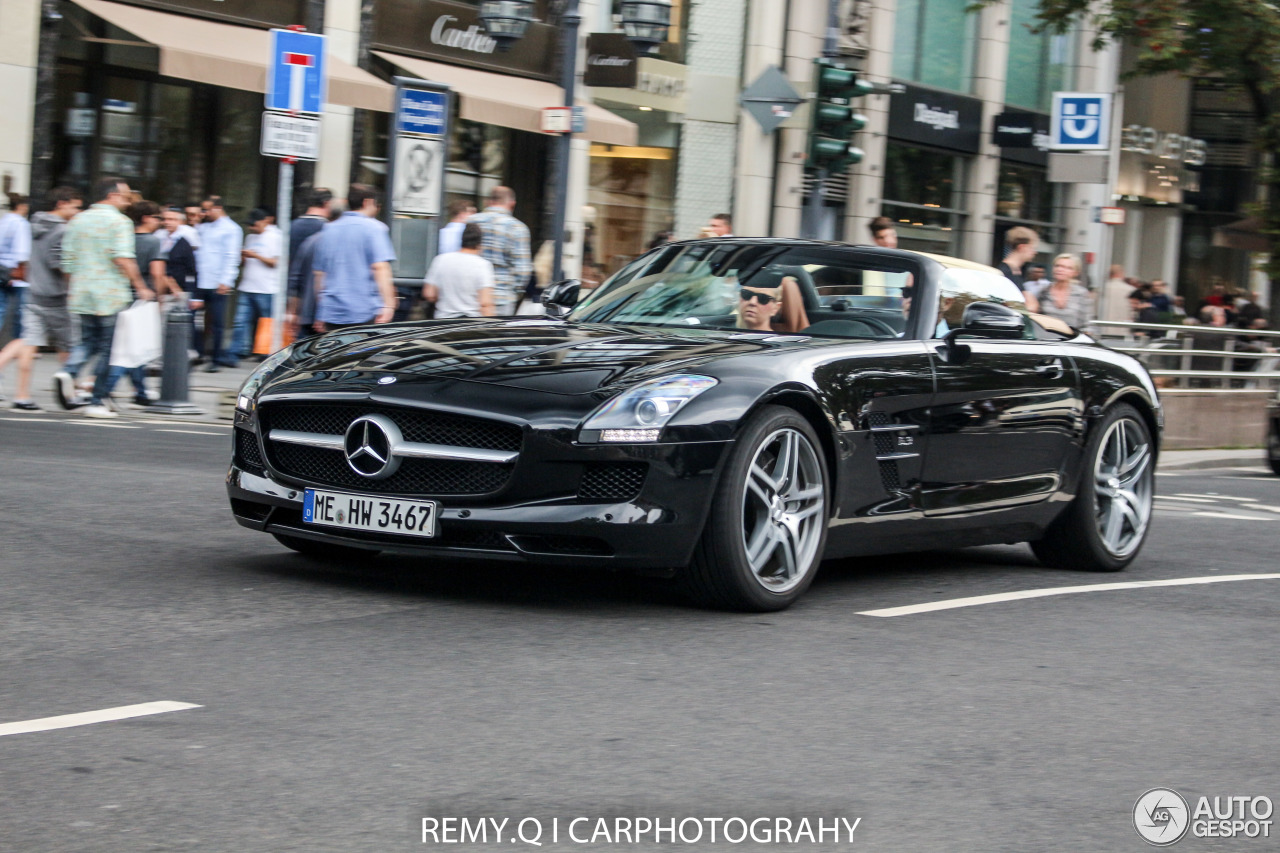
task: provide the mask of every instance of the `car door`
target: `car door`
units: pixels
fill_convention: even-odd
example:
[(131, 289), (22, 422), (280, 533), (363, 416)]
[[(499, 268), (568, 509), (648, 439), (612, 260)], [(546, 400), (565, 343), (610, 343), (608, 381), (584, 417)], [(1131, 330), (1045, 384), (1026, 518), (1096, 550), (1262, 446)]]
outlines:
[(1078, 456), (1083, 424), (1083, 402), (1074, 362), (1057, 342), (1034, 340), (996, 340), (962, 336), (957, 340), (969, 349), (965, 358), (950, 350), (941, 336), (962, 322), (963, 308), (974, 301), (993, 301), (1017, 306), (1023, 301), (1015, 286), (999, 275), (972, 270), (946, 270), (940, 288), (939, 320), (934, 340), (928, 343), (938, 384), (927, 421), (929, 444), (923, 467), (921, 503), (927, 516), (985, 511), (1048, 500), (1058, 490), (1069, 467)]
[(911, 287), (921, 268), (911, 258), (844, 250), (815, 252), (802, 265), (817, 297), (806, 306), (813, 324), (808, 328), (814, 336), (847, 335), (858, 337), (835, 349), (832, 357), (814, 371), (815, 381), (824, 391), (836, 422), (840, 454), (835, 510), (829, 538), (829, 554), (874, 551), (877, 541), (891, 541), (907, 522), (923, 518), (919, 498), (928, 409), (934, 394), (933, 363), (928, 344), (916, 330), (916, 314), (909, 315)]

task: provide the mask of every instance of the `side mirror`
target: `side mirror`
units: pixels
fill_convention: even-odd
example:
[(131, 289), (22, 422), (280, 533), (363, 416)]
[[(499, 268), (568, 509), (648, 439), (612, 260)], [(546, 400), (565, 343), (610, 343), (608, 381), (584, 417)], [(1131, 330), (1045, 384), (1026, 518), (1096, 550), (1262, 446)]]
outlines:
[(1024, 323), (1022, 315), (1005, 305), (989, 302), (975, 302), (966, 307), (963, 315), (961, 332), (978, 337), (1002, 339), (1019, 339), (1023, 337)]
[(966, 307), (961, 322), (961, 327), (948, 332), (945, 337), (947, 361), (958, 364), (963, 363), (970, 354), (970, 348), (957, 342), (957, 338), (962, 335), (993, 339), (1022, 339), (1024, 330), (1024, 321), (1022, 315), (1002, 304), (989, 302), (974, 302)]
[(541, 300), (546, 309), (547, 317), (558, 318), (564, 318), (578, 302), (580, 287), (580, 280), (569, 279), (557, 282), (547, 287), (542, 293)]

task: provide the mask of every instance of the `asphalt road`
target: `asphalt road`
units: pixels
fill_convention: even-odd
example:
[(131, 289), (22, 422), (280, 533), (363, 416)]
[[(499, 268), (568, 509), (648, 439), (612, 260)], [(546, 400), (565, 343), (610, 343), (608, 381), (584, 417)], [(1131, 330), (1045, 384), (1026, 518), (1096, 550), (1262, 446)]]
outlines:
[[(0, 417), (0, 733), (8, 723), (169, 700), (200, 707), (125, 720), (0, 736), (0, 851), (218, 851), (597, 850), (1136, 851), (1148, 849), (1132, 825), (1133, 803), (1148, 789), (1167, 785), (1185, 797), (1280, 795), (1276, 634), (1280, 579), (1061, 595), (887, 618), (860, 615), (868, 610), (1029, 589), (1279, 571), (1280, 481), (1258, 467), (1163, 474), (1153, 535), (1138, 561), (1121, 575), (1085, 575), (1042, 568), (1022, 545), (828, 563), (807, 597), (786, 613), (763, 616), (711, 613), (688, 607), (662, 580), (511, 566), (425, 565), (397, 557), (344, 567), (306, 560), (233, 523), (221, 487), (230, 441), (226, 427)], [(816, 843), (710, 842), (707, 828), (697, 843), (575, 843), (568, 822), (582, 815), (574, 835), (586, 839), (600, 817), (704, 818), (775, 819), (860, 822), (852, 836)], [(502, 842), (422, 843), (423, 818), (508, 818)], [(1280, 849), (1271, 839), (1182, 839), (1176, 850)], [(513, 836), (522, 817), (540, 820), (541, 848)]]

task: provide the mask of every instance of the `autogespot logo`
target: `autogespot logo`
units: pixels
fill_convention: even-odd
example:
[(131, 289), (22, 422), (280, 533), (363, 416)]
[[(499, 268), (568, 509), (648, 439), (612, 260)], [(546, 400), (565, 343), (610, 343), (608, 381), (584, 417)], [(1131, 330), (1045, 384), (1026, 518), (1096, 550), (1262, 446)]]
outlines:
[(1135, 828), (1144, 841), (1156, 846), (1167, 846), (1178, 842), (1187, 832), (1190, 817), (1187, 801), (1174, 790), (1163, 788), (1154, 788), (1143, 794), (1134, 805), (1133, 820)]

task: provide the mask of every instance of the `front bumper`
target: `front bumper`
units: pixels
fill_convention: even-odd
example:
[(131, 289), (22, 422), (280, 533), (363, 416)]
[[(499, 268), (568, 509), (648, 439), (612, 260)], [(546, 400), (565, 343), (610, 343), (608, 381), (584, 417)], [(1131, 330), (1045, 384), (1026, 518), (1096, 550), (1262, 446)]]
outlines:
[[(327, 491), (363, 492), (285, 479), (267, 466), (256, 472), (233, 460), (225, 480), (235, 520), (251, 529), (378, 551), (455, 558), (520, 561), (624, 569), (666, 569), (687, 565), (703, 528), (728, 442), (696, 442), (632, 447), (560, 446), (563, 454), (553, 462), (518, 462), (510, 486), (488, 499), (458, 498), (425, 494), (413, 496), (440, 502), (436, 538), (340, 530), (302, 522), (303, 493), (309, 484)], [(545, 483), (569, 466), (603, 460), (643, 460), (648, 470), (638, 494), (626, 501), (587, 501), (576, 493), (576, 484), (567, 484), (561, 495), (547, 494)], [(522, 483), (540, 483), (537, 497), (522, 497)], [(238, 419), (236, 431), (250, 426), (246, 419)]]

